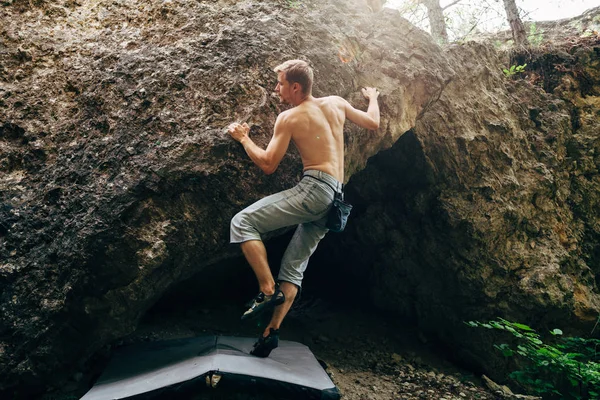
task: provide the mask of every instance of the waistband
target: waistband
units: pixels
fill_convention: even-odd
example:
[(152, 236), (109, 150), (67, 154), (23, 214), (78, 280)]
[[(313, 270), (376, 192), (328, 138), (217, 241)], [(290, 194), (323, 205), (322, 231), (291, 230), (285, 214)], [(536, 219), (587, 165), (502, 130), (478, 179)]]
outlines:
[(303, 172), (303, 176), (310, 176), (318, 179), (330, 185), (335, 191), (339, 193), (343, 192), (344, 185), (331, 175), (319, 170), (307, 170)]

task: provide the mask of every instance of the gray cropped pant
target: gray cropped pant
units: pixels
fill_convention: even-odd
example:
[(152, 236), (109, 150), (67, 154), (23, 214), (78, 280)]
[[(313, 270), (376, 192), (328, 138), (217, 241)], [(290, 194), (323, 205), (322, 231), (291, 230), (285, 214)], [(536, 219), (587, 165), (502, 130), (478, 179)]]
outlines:
[[(325, 226), (327, 213), (333, 201), (335, 188), (338, 192), (342, 192), (342, 184), (329, 174), (316, 170), (307, 170), (299, 183), (293, 188), (271, 195), (256, 202), (235, 215), (231, 222), (230, 233), (230, 243), (239, 243), (251, 240), (261, 240), (261, 235), (288, 226), (298, 225), (282, 259), (278, 280), (290, 282), (300, 287), (310, 257), (316, 249), (318, 244), (328, 231)], [(318, 178), (327, 183), (305, 176), (307, 175)]]

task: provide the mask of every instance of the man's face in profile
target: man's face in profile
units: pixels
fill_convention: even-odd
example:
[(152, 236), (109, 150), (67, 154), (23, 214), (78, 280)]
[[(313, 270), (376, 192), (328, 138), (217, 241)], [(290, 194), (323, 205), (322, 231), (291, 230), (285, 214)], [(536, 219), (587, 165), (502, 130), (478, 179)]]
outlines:
[(277, 85), (275, 91), (279, 96), (282, 103), (286, 104), (290, 104), (291, 96), (292, 92), (290, 84), (286, 79), (284, 71), (278, 73)]

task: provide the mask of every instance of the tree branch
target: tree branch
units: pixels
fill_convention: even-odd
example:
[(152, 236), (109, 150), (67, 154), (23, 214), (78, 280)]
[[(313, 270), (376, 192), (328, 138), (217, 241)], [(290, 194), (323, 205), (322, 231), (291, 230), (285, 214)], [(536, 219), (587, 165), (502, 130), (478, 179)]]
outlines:
[(455, 0), (455, 1), (449, 4), (442, 8), (442, 11), (444, 11), (448, 8), (455, 5), (463, 0)]
[[(459, 40), (463, 40), (467, 37), (468, 37), (471, 32), (476, 29), (479, 24), (487, 22), (494, 19), (494, 17), (484, 20), (482, 19), (485, 13), (486, 14), (488, 10), (496, 11), (495, 7), (488, 2), (486, 0), (486, 6), (484, 6), (483, 10), (480, 11), (478, 16), (475, 17), (475, 22), (467, 32), (467, 33), (456, 39)], [(500, 13), (497, 14), (501, 15)]]

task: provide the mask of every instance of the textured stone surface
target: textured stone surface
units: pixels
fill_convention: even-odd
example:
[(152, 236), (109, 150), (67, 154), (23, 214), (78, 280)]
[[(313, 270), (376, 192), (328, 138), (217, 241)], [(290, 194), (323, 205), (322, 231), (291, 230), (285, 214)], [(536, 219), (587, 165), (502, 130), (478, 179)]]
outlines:
[(374, 14), (360, 1), (118, 1), (18, 1), (0, 5), (0, 352), (0, 392), (26, 389), (34, 392), (73, 373), (97, 350), (134, 330), (140, 317), (169, 289), (181, 281), (236, 254), (227, 244), (229, 219), (246, 204), (298, 181), (300, 157), (290, 153), (273, 176), (264, 176), (222, 129), (233, 120), (249, 122), (255, 141), (265, 146), (281, 106), (271, 93), (276, 81), (271, 69), (286, 58), (306, 58), (316, 67), (315, 95), (339, 94), (364, 109), (358, 88), (367, 85), (381, 88), (382, 125), (378, 134), (347, 126), (346, 175), (349, 199), (356, 205), (347, 233), (325, 237), (317, 262), (328, 256), (325, 271), (347, 283), (359, 287), (378, 308), (413, 318), (420, 327), (440, 338), (481, 367), (493, 370), (497, 361), (486, 337), (463, 326), (463, 321), (501, 316), (544, 328), (562, 327), (567, 333), (589, 332), (600, 310), (596, 279), (600, 266), (598, 50), (597, 37), (530, 55), (531, 71), (523, 79), (507, 80), (499, 69), (512, 63), (487, 45), (471, 44), (441, 50), (425, 35), (389, 10)]
[(0, 6), (0, 66), (0, 358), (0, 390), (20, 386), (34, 391), (72, 372), (99, 348), (132, 331), (143, 313), (172, 285), (233, 254), (228, 245), (228, 220), (245, 205), (296, 182), (302, 166), (296, 153), (286, 157), (277, 173), (266, 178), (223, 129), (233, 120), (249, 122), (252, 135), (261, 146), (268, 142), (276, 115), (282, 110), (272, 92), (277, 80), (272, 68), (287, 58), (307, 58), (314, 66), (316, 74), (315, 96), (337, 94), (365, 109), (359, 90), (365, 84), (380, 87), (383, 114), (380, 135), (351, 127), (347, 133), (347, 177), (364, 166), (368, 157), (391, 145), (439, 95), (453, 74), (436, 44), (389, 9), (374, 16), (363, 2), (333, 1), (220, 1), (14, 1)]
[(359, 293), (370, 292), (370, 299), (381, 308), (412, 317), (420, 327), (448, 344), (462, 361), (468, 361), (499, 377), (505, 362), (492, 350), (490, 334), (466, 327), (462, 321), (502, 318), (528, 323), (542, 331), (560, 326), (567, 334), (589, 336), (599, 315), (600, 303), (597, 280), (599, 263), (600, 123), (600, 59), (598, 36), (572, 40), (567, 47), (537, 50), (524, 60), (530, 67), (525, 75), (507, 80), (499, 67), (515, 64), (482, 43), (449, 47), (445, 54), (451, 66), (464, 72), (457, 74), (438, 100), (392, 148), (373, 157), (365, 170), (350, 179), (348, 198), (357, 206), (347, 233), (339, 237), (329, 237), (321, 251), (334, 254), (334, 261), (320, 259), (335, 278), (351, 272), (351, 282)]

